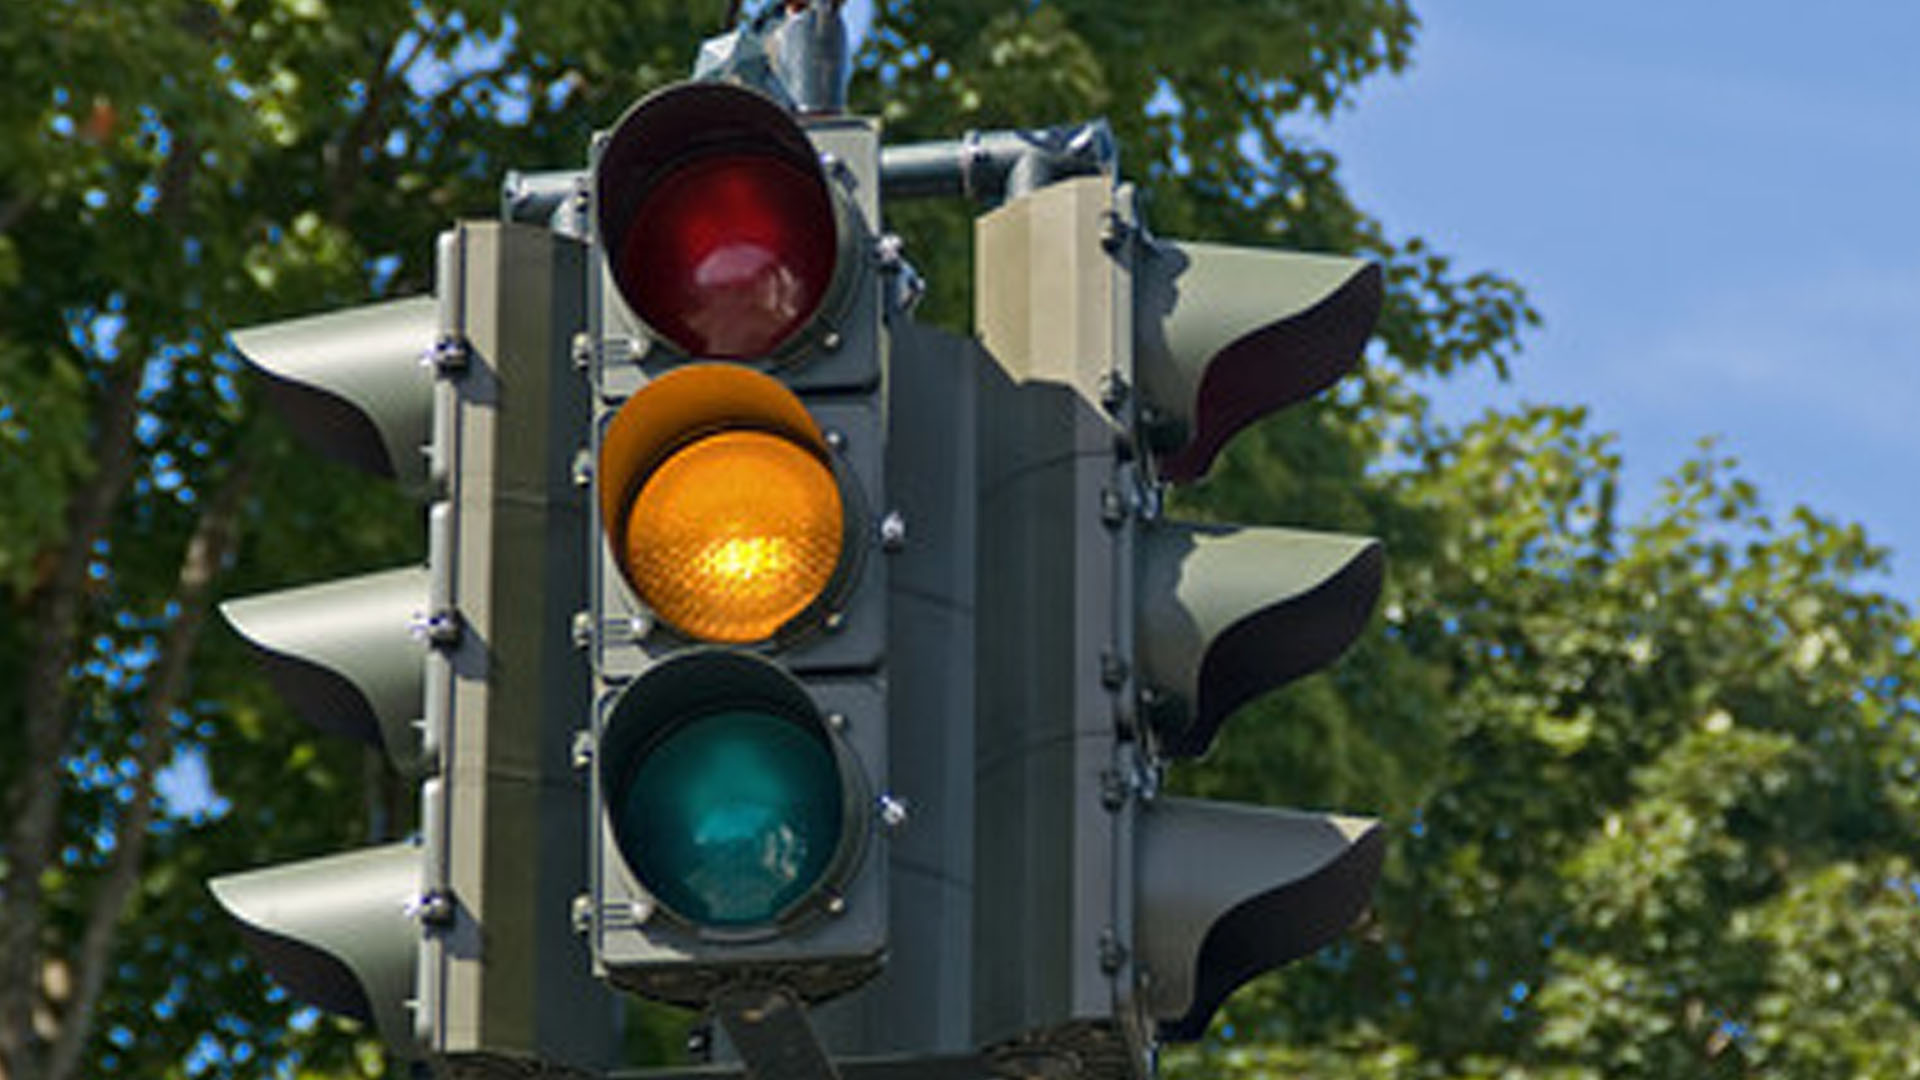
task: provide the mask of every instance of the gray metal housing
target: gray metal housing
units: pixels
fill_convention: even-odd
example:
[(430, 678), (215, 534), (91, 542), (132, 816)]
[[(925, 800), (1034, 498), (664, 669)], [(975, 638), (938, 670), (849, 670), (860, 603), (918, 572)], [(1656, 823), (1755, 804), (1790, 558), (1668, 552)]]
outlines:
[(359, 307), (240, 330), (231, 335), (235, 350), (267, 379), (263, 385), (282, 416), (322, 453), (374, 474), (392, 478), (409, 492), (423, 493), (428, 478), (424, 450), (430, 436), (432, 369), (428, 362), (436, 342), (437, 308), (433, 297), (418, 297)]
[[(835, 204), (841, 245), (840, 277), (817, 318), (774, 356), (747, 365), (773, 376), (795, 392), (824, 433), (849, 514), (845, 574), (829, 603), (769, 642), (736, 647), (762, 656), (797, 677), (822, 710), (845, 720), (834, 736), (862, 787), (877, 797), (891, 793), (888, 762), (888, 569), (879, 538), (886, 505), (884, 407), (889, 346), (875, 246), (879, 211), (878, 131), (871, 122), (842, 116), (795, 119), (759, 93), (720, 84), (682, 84), (638, 103), (595, 148), (593, 161), (594, 239), (589, 251), (588, 330), (580, 348), (594, 409), (592, 461), (597, 461), (609, 422), (623, 402), (651, 379), (691, 360), (651, 334), (625, 303), (608, 267), (607, 239), (636, 193), (620, 181), (655, 174), (681, 145), (716, 146), (753, 138), (816, 164)], [(847, 823), (865, 834), (857, 864), (831, 886), (839, 897), (832, 914), (764, 935), (716, 935), (688, 925), (661, 910), (624, 865), (606, 819), (604, 792), (595, 787), (589, 818), (593, 863), (587, 922), (596, 970), (613, 983), (646, 996), (685, 1003), (709, 1001), (720, 985), (755, 980), (776, 982), (810, 1001), (837, 996), (872, 978), (882, 965), (888, 941), (888, 840), (876, 800)], [(581, 629), (594, 670), (593, 746), (603, 745), (620, 694), (663, 660), (702, 646), (659, 624), (624, 581), (609, 550), (595, 497), (588, 551), (591, 605)]]

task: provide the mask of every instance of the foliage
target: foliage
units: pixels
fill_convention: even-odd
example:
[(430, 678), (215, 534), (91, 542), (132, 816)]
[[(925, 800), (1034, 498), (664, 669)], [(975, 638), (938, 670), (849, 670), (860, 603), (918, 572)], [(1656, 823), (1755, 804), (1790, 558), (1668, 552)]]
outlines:
[[(1265, 801), (1384, 810), (1396, 837), (1376, 916), (1349, 944), (1237, 995), (1210, 1040), (1173, 1063), (1189, 1075), (1434, 1076), (1919, 1075), (1915, 990), (1915, 631), (1908, 612), (1854, 583), (1878, 558), (1857, 531), (1801, 511), (1775, 522), (1750, 486), (1708, 453), (1643, 522), (1618, 520), (1618, 460), (1576, 411), (1534, 409), (1449, 431), (1425, 415), (1423, 385), (1477, 363), (1504, 370), (1533, 315), (1516, 287), (1391, 234), (1347, 198), (1333, 156), (1295, 135), (1292, 119), (1338, 112), (1360, 82), (1408, 64), (1418, 27), (1406, 0), (1290, 0), (1171, 4), (896, 0), (880, 4), (855, 75), (855, 107), (884, 117), (893, 141), (1107, 115), (1157, 230), (1168, 235), (1370, 253), (1386, 264), (1390, 295), (1369, 375), (1326, 403), (1247, 431), (1186, 506), (1227, 519), (1281, 521), (1382, 534), (1395, 560), (1381, 625), (1338, 670), (1257, 706), (1183, 787)], [(238, 515), (214, 591), (229, 596), (418, 557), (418, 515), (383, 487), (314, 463), (251, 401), (223, 335), (246, 323), (426, 288), (434, 233), (459, 215), (491, 215), (504, 171), (578, 167), (591, 135), (645, 90), (679, 77), (726, 5), (643, 0), (53, 0), (0, 10), (0, 503), (0, 769), (9, 825), (0, 856), (0, 1073), (10, 1076), (370, 1075), (383, 1065), (364, 1040), (271, 991), (207, 902), (207, 875), (342, 847), (381, 830), (382, 782), (356, 754), (306, 732), (265, 689), (230, 634), (195, 632), (210, 596), (189, 582), (192, 545)], [(928, 316), (964, 324), (970, 284), (967, 207), (921, 204), (892, 220), (932, 285)], [(203, 763), (213, 792), (169, 798), (155, 776), (188, 777)]]
[[(1910, 612), (1853, 582), (1884, 560), (1859, 532), (1800, 509), (1776, 522), (1728, 461), (1703, 448), (1640, 522), (1621, 522), (1616, 506), (1620, 461), (1578, 410), (1537, 408), (1484, 418), (1458, 431), (1420, 429), (1401, 468), (1376, 470), (1371, 481), (1420, 514), (1416, 561), (1396, 563), (1380, 632), (1326, 682), (1267, 705), (1268, 739), (1235, 742), (1202, 784), (1267, 797), (1373, 798), (1388, 808), (1397, 836), (1375, 915), (1351, 943), (1234, 999), (1210, 1040), (1185, 1060), (1179, 1074), (1454, 1077), (1920, 1075), (1915, 979), (1920, 976), (1920, 888), (1911, 857), (1920, 832), (1914, 784), (1920, 761), (1920, 661)], [(1413, 749), (1420, 768), (1372, 768)], [(1328, 761), (1366, 766), (1329, 785)]]

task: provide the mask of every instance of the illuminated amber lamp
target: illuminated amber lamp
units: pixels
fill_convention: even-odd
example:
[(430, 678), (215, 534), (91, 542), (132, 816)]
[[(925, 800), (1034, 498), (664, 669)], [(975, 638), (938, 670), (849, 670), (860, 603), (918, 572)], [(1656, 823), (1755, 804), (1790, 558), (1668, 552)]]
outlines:
[(687, 637), (710, 642), (745, 643), (769, 639), (821, 608), (842, 565), (848, 512), (823, 433), (794, 394), (770, 377), (735, 364), (705, 363), (681, 366), (645, 386), (618, 411), (603, 438), (600, 456), (601, 518), (616, 562), (627, 583), (660, 620)]

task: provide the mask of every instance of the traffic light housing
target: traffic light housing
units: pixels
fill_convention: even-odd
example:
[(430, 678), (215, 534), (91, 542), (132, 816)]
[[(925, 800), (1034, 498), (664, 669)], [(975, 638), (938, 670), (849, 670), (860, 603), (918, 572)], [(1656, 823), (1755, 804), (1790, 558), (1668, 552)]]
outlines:
[(595, 146), (589, 177), (592, 227), (588, 334), (582, 350), (594, 391), (590, 610), (583, 626), (593, 665), (590, 937), (597, 970), (618, 986), (661, 1000), (705, 1007), (742, 981), (770, 979), (808, 1001), (839, 995), (878, 971), (888, 929), (882, 811), (887, 772), (883, 405), (888, 349), (876, 255), (879, 139), (871, 123), (843, 117), (796, 118), (760, 92), (725, 83), (671, 86), (635, 104)]
[(424, 495), (427, 483), (427, 449), (431, 439), (433, 370), (422, 361), (435, 344), (440, 313), (434, 297), (412, 297), (236, 330), (232, 336), (233, 347), (253, 368), (265, 395), (283, 419), (312, 447), (327, 457), (395, 482), (411, 494)]
[(225, 602), (220, 609), (227, 622), (253, 649), (275, 688), (312, 726), (382, 751), (400, 775), (415, 779), (427, 768), (422, 733), (424, 651), (412, 630), (413, 621), (427, 606), (430, 578), (424, 566), (403, 568)]
[(1198, 1038), (1219, 1003), (1248, 978), (1318, 950), (1363, 913), (1383, 852), (1379, 825), (1366, 819), (1169, 798), (1159, 791), (1166, 763), (1203, 754), (1237, 707), (1334, 661), (1367, 624), (1385, 566), (1378, 541), (1295, 530), (1172, 522), (1163, 516), (1165, 486), (1199, 478), (1235, 430), (1328, 388), (1358, 361), (1379, 309), (1379, 268), (1360, 260), (1163, 241), (1145, 231), (1127, 189), (1101, 176), (1070, 179), (1015, 198), (979, 219), (976, 230), (976, 325), (990, 359), (981, 390), (973, 1023), (989, 1062), (1006, 1075), (1148, 1075), (1157, 1042)]
[(550, 714), (587, 709), (586, 668), (571, 636), (584, 603), (585, 493), (571, 478), (589, 412), (582, 382), (565, 361), (583, 324), (584, 245), (541, 230), (474, 222), (441, 237), (436, 297), (383, 304), (235, 333), (235, 348), (261, 374), (296, 429), (324, 453), (397, 480), (427, 500), (428, 564), (233, 601), (222, 608), (232, 626), (261, 652), (273, 681), (316, 726), (382, 747), (402, 775), (420, 781), (421, 836), (416, 840), (216, 878), (210, 886), (272, 975), (314, 1005), (369, 1021), (395, 1055), (457, 1066), (536, 1062), (603, 1068), (611, 1057), (616, 1002), (594, 979), (572, 924), (573, 901), (585, 880), (584, 787), (571, 761), (571, 728)]
[(212, 879), (208, 885), (221, 906), (234, 918), (245, 943), (272, 976), (298, 998), (318, 1008), (368, 1024), (392, 1053), (415, 1060), (425, 1055), (409, 1005), (414, 1000), (419, 929), (411, 909), (418, 899), (421, 855), (417, 845), (401, 842)]
[[(1199, 478), (1236, 430), (1329, 388), (1361, 355), (1381, 303), (1379, 268), (1356, 260), (1164, 241), (1147, 234), (1101, 143), (1103, 126), (976, 135), (899, 157), (915, 191), (1005, 192), (1008, 203), (977, 223), (976, 342), (912, 326), (896, 242), (880, 236), (881, 151), (874, 124), (823, 112), (798, 118), (760, 90), (712, 80), (672, 86), (640, 101), (594, 143), (586, 173), (541, 180), (553, 230), (467, 224), (442, 240), (438, 295), (235, 335), (315, 444), (429, 498), (429, 566), (233, 603), (229, 619), (264, 651), (277, 681), (325, 727), (376, 744), (421, 785), (423, 837), (413, 842), (220, 879), (213, 888), (283, 980), (324, 1007), (363, 1017), (405, 1056), (526, 1059), (592, 1068), (608, 1044), (610, 1003), (583, 977), (720, 1016), (751, 1071), (834, 1074), (797, 1004), (838, 999), (827, 1043), (871, 1058), (876, 1076), (930, 1061), (959, 1074), (1133, 1076), (1150, 1073), (1157, 1041), (1197, 1038), (1220, 1003), (1248, 978), (1321, 948), (1363, 911), (1381, 859), (1381, 830), (1367, 819), (1169, 798), (1159, 792), (1167, 763), (1203, 754), (1239, 706), (1334, 661), (1366, 624), (1385, 569), (1377, 541), (1294, 530), (1167, 522), (1164, 488)], [(895, 774), (929, 812), (896, 845)], [(708, 73), (753, 81), (746, 27), (731, 40), (746, 52)], [(837, 20), (836, 4), (786, 6)]]
[(1200, 479), (1231, 436), (1252, 422), (1326, 391), (1351, 370), (1371, 335), (1381, 305), (1382, 279), (1378, 265), (1354, 258), (1165, 240), (1138, 233), (1142, 241), (1132, 247), (1134, 370), (1142, 400), (1136, 422), (1153, 457), (1156, 477), (1175, 484)]
[[(410, 910), (419, 900), (421, 855), (417, 845), (400, 843), (214, 878), (208, 886), (268, 972), (298, 996), (328, 1011), (369, 1023), (391, 1052), (403, 1058), (422, 1059), (428, 1052), (409, 1005), (414, 1000), (420, 925)], [(277, 689), (309, 724), (381, 750), (401, 775), (416, 778), (431, 770), (422, 735), (426, 652), (409, 628), (428, 601), (428, 570), (404, 568), (228, 601), (220, 609), (230, 626), (254, 649)], [(301, 437), (322, 454), (425, 493), (433, 394), (433, 374), (419, 363), (437, 337), (438, 309), (431, 297), (384, 303), (237, 331), (232, 345), (260, 377), (269, 399)]]

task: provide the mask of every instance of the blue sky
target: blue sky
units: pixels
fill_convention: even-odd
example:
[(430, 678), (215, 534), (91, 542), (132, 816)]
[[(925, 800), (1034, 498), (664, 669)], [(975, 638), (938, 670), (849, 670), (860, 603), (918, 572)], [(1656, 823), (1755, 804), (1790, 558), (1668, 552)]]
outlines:
[(1824, 5), (1753, 2), (1546, 4), (1525, 0), (1463, 0), (1419, 6), (1424, 24), (1411, 72), (1369, 84), (1355, 106), (1312, 134), (1341, 155), (1349, 188), (1396, 235), (1421, 234), (1469, 267), (1494, 269), (1523, 282), (1545, 319), (1505, 385), (1488, 378), (1463, 380), (1440, 395), (1451, 417), (1524, 400), (1590, 405), (1596, 426), (1619, 433), (1628, 469), (1628, 508), (1643, 507), (1702, 436), (1717, 436), (1778, 514), (1799, 503), (1866, 525), (1873, 540), (1894, 549), (1896, 577), (1873, 582), (1912, 601), (1920, 600), (1920, 97), (1920, 2), (1843, 0)]

